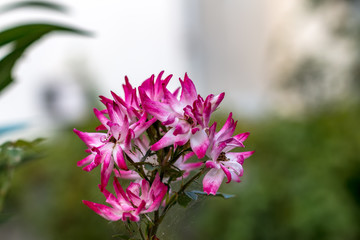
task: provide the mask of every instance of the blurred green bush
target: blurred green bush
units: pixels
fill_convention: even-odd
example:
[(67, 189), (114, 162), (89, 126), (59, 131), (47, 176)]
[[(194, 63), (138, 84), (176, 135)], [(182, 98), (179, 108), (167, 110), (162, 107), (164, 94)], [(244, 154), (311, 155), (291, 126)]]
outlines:
[[(266, 118), (256, 122), (240, 121), (237, 131), (251, 131), (246, 149), (258, 151), (243, 164), (245, 172), (241, 184), (231, 183), (222, 185), (221, 192), (236, 193), (236, 197), (227, 200), (214, 198), (208, 199), (203, 204), (194, 204), (188, 209), (176, 209), (168, 218), (169, 224), (165, 225), (163, 231), (173, 233), (163, 239), (261, 239), (360, 239), (360, 233), (360, 161), (358, 151), (360, 147), (360, 130), (358, 126), (360, 109), (357, 105), (345, 108), (333, 109), (297, 119)], [(85, 156), (83, 143), (68, 128), (58, 133), (48, 146), (47, 158), (32, 162), (17, 171), (14, 185), (7, 202), (11, 210), (21, 218), (26, 219), (27, 227), (35, 231), (36, 236), (41, 236), (45, 239), (112, 239), (111, 235), (124, 231), (120, 223), (109, 223), (86, 208), (80, 201), (84, 199), (100, 202), (104, 200), (97, 187), (98, 176), (90, 177), (86, 175), (96, 175), (98, 171), (87, 173), (76, 167), (76, 162)], [(94, 122), (76, 128), (91, 131), (96, 126), (95, 117), (90, 117)], [(221, 115), (218, 119), (221, 123), (227, 116)]]

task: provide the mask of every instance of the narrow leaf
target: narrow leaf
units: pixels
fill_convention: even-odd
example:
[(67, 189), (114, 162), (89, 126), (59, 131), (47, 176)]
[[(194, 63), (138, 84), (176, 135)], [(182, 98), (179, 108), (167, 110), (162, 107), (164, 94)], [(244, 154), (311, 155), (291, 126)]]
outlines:
[(209, 195), (206, 193), (202, 191), (194, 190), (190, 192), (200, 195), (203, 195), (215, 197), (221, 197), (225, 199), (229, 199), (230, 198), (235, 197), (235, 195), (226, 194), (219, 192), (217, 192), (215, 196), (213, 195)]
[(187, 206), (191, 201), (192, 200), (187, 194), (183, 193), (179, 194), (178, 197), (177, 202), (180, 203), (178, 204), (184, 207), (188, 207)]
[(44, 36), (50, 33), (59, 31), (66, 32), (83, 35), (90, 35), (90, 33), (88, 32), (71, 27), (65, 26), (37, 23), (32, 23), (11, 28), (0, 32), (0, 46), (6, 45), (10, 42), (14, 44), (14, 49), (10, 53), (0, 60), (0, 92), (13, 81), (12, 71), (16, 63), (27, 49), (30, 46), (35, 42)]
[(4, 13), (10, 11), (18, 9), (27, 8), (25, 9), (31, 8), (35, 8), (39, 9), (44, 8), (42, 9), (56, 11), (64, 13), (68, 11), (67, 10), (64, 6), (54, 3), (42, 1), (21, 1), (23, 2), (18, 2), (9, 4), (4, 6), (5, 7), (0, 8), (0, 13)]

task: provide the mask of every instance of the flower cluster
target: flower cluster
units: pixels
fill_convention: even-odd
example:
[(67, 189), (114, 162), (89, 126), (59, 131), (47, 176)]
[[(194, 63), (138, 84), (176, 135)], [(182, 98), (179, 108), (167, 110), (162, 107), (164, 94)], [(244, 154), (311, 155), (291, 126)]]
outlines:
[[(141, 221), (140, 215), (155, 212), (152, 226), (148, 232), (155, 236), (156, 228), (169, 208), (177, 202), (178, 198), (193, 181), (204, 174), (203, 183), (203, 191), (215, 196), (225, 176), (228, 184), (232, 180), (239, 182), (243, 172), (242, 163), (254, 152), (232, 152), (233, 148), (244, 147), (244, 142), (249, 135), (247, 132), (233, 136), (237, 122), (233, 120), (231, 112), (226, 122), (219, 131), (216, 131), (217, 122), (210, 125), (210, 117), (224, 98), (224, 92), (217, 95), (208, 95), (205, 99), (198, 95), (195, 86), (187, 74), (180, 81), (181, 87), (172, 92), (167, 87), (172, 75), (164, 77), (162, 71), (157, 77), (153, 76), (146, 80), (136, 90), (125, 77), (124, 92), (123, 98), (111, 91), (112, 99), (102, 96), (100, 98), (105, 107), (103, 110), (94, 109), (95, 114), (101, 124), (96, 128), (96, 132), (84, 132), (74, 129), (74, 131), (87, 146), (89, 155), (77, 163), (86, 171), (90, 171), (100, 165), (101, 171), (100, 191), (104, 194), (106, 201), (110, 206), (84, 201), (87, 206), (103, 217), (111, 221)], [(132, 181), (125, 192), (117, 179), (128, 179)], [(109, 179), (114, 174), (114, 187), (115, 195), (107, 190)], [(181, 181), (181, 187), (177, 190), (171, 183)], [(159, 209), (162, 205), (164, 209), (160, 215)]]

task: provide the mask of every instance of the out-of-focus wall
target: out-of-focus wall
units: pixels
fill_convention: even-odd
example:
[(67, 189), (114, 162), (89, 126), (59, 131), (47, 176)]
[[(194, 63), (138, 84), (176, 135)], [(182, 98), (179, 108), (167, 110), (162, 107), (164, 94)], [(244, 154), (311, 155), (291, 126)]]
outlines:
[[(41, 40), (27, 51), (24, 58), (16, 65), (15, 74), (16, 82), (4, 91), (0, 97), (0, 126), (15, 123), (26, 123), (28, 131), (34, 128), (34, 135), (39, 130), (53, 127), (54, 120), (72, 121), (77, 120), (91, 112), (92, 106), (84, 106), (84, 88), (92, 92), (95, 102), (97, 95), (110, 95), (110, 89), (121, 95), (125, 75), (129, 76), (132, 84), (137, 86), (152, 74), (158, 74), (161, 70), (165, 70), (165, 74), (174, 74), (175, 80), (170, 84), (174, 89), (178, 84), (177, 77), (183, 77), (188, 68), (183, 21), (183, 14), (182, 1), (167, 1), (163, 0), (147, 1), (129, 1), (107, 0), (103, 1), (87, 0), (61, 0), (49, 2), (56, 2), (68, 8), (68, 15), (55, 12), (31, 8), (18, 10), (5, 13), (0, 15), (0, 25), (1, 29), (20, 23), (40, 22), (55, 22), (80, 28), (92, 32), (94, 37), (84, 37), (62, 33), (52, 34)], [(46, 110), (43, 106), (47, 104), (49, 94), (53, 94), (52, 113)], [(22, 137), (14, 133), (3, 137), (7, 139)], [(1, 2), (0, 7), (15, 1), (6, 0)], [(55, 115), (60, 117), (48, 117), (55, 111), (59, 111)]]
[(326, 6), (316, 7), (316, 1), (259, 0), (251, 1), (207, 1), (187, 1), (188, 15), (185, 19), (187, 23), (188, 42), (191, 66), (191, 72), (195, 73), (196, 79), (201, 79), (203, 93), (217, 93), (225, 91), (226, 95), (224, 102), (228, 108), (249, 117), (270, 114), (280, 114), (288, 116), (300, 114), (311, 104), (344, 99), (349, 93), (351, 86), (348, 79), (350, 68), (355, 56), (351, 40), (344, 37), (338, 37), (335, 32), (346, 25), (345, 19), (350, 10), (349, 4), (339, 1), (334, 1)]

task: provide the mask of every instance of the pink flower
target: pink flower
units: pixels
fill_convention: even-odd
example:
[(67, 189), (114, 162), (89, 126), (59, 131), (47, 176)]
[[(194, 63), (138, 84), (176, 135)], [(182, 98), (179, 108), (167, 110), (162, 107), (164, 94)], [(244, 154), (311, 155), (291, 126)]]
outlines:
[[(121, 169), (128, 170), (123, 153), (130, 149), (130, 141), (135, 138), (137, 138), (152, 124), (157, 120), (154, 118), (148, 121), (146, 113), (145, 113), (136, 121), (129, 121), (129, 112), (127, 108), (105, 98), (101, 99), (106, 106), (106, 110), (100, 111), (94, 108), (94, 113), (102, 124), (96, 129), (101, 130), (107, 130), (107, 133), (88, 133), (79, 131), (74, 128), (74, 131), (85, 143), (88, 147), (88, 150), (91, 154), (84, 159), (78, 162), (78, 166), (88, 165), (83, 169), (86, 171), (90, 171), (101, 164), (101, 185), (102, 189), (105, 188), (108, 182), (115, 163)], [(104, 115), (105, 113), (109, 115), (110, 120)]]
[[(149, 141), (143, 134), (142, 138), (138, 138), (134, 140), (134, 145), (136, 145), (135, 149), (131, 151), (127, 151), (127, 155), (136, 163), (143, 161), (144, 163), (148, 163), (154, 166), (159, 165), (158, 159), (156, 154), (152, 154), (143, 159), (150, 148)], [(175, 168), (183, 172), (182, 177), (179, 177), (178, 180), (188, 177), (191, 171), (196, 169), (202, 166), (204, 162), (190, 162), (192, 163), (187, 162), (190, 158), (194, 156), (194, 152), (191, 152), (186, 154), (179, 157), (174, 164)], [(126, 179), (130, 179), (134, 180), (141, 179), (141, 177), (136, 171), (132, 170), (120, 170), (114, 169), (115, 176), (119, 178)], [(148, 172), (145, 167), (144, 170), (145, 174), (149, 173)]]
[(205, 193), (215, 195), (221, 184), (225, 176), (228, 178), (227, 184), (228, 183), (233, 180), (240, 183), (240, 178), (243, 174), (243, 170), (242, 165), (245, 159), (251, 156), (255, 151), (245, 152), (228, 152), (237, 147), (244, 147), (243, 143), (249, 135), (248, 132), (239, 134), (235, 136), (231, 137), (233, 134), (237, 123), (232, 118), (232, 114), (231, 112), (225, 124), (219, 132), (215, 133), (216, 123), (211, 126), (209, 132), (210, 138), (212, 142), (207, 152), (207, 154), (210, 160), (206, 161), (206, 167), (211, 169), (205, 176), (203, 180), (203, 188)]
[(116, 178), (114, 180), (113, 184), (115, 191), (115, 195), (104, 189), (102, 192), (106, 198), (106, 202), (112, 206), (110, 207), (105, 205), (83, 200), (84, 204), (104, 218), (111, 221), (116, 221), (120, 220), (125, 221), (128, 219), (136, 222), (140, 220), (140, 214), (148, 213), (157, 210), (161, 204), (162, 201), (167, 192), (167, 186), (161, 182), (158, 173), (151, 186), (146, 180), (143, 180), (138, 183), (130, 183), (125, 192)]
[(169, 131), (157, 142), (151, 147), (151, 150), (155, 151), (171, 145), (177, 146), (181, 146), (190, 141), (191, 148), (198, 158), (203, 158), (209, 145), (209, 139), (206, 132), (208, 128), (211, 113), (214, 112), (224, 97), (224, 92), (216, 96), (210, 94), (204, 101), (202, 97), (198, 96), (194, 85), (190, 78), (185, 74), (184, 80), (179, 79), (182, 87), (180, 99), (177, 98), (177, 91), (172, 93), (163, 86), (164, 98), (162, 101), (157, 101), (151, 98), (147, 92), (149, 91), (145, 86), (139, 87), (139, 91), (143, 108), (150, 114), (162, 122), (163, 125), (170, 127)]

